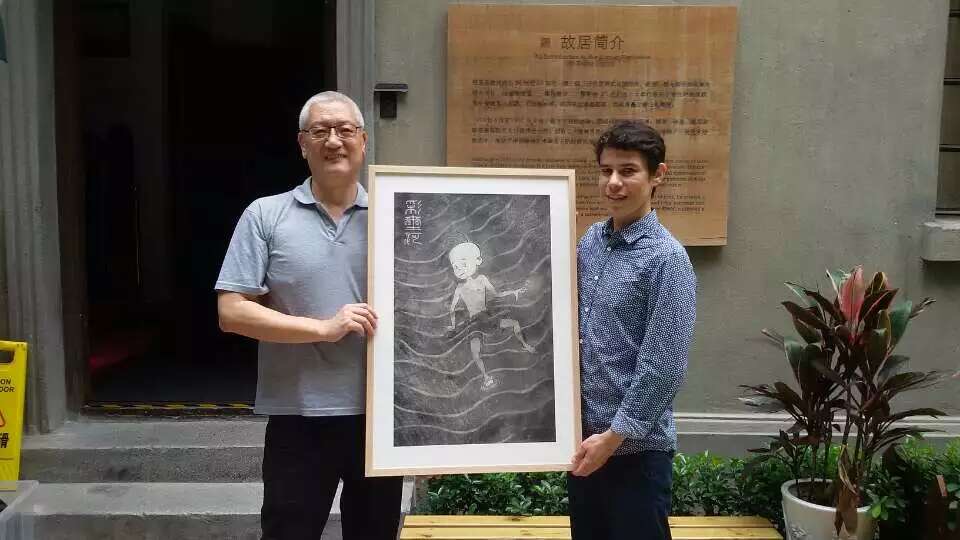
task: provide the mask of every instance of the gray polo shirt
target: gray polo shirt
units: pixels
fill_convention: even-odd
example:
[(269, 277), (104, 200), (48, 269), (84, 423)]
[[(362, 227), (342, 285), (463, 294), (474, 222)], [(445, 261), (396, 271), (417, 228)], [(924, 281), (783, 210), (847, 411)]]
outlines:
[[(332, 317), (344, 304), (362, 302), (366, 297), (367, 265), (367, 193), (359, 184), (356, 200), (337, 224), (314, 198), (309, 177), (303, 184), (288, 192), (255, 200), (242, 214), (228, 248), (215, 289), (265, 297), (264, 305), (285, 314), (323, 319)], [(337, 343), (289, 344), (259, 342), (258, 377), (255, 411), (259, 414), (318, 416), (363, 414), (365, 402), (365, 343), (361, 337), (351, 333)]]

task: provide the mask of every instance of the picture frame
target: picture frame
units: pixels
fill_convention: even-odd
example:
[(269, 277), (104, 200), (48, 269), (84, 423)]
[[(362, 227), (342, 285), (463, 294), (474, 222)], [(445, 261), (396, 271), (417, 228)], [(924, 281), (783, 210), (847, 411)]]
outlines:
[(366, 476), (422, 475), (459, 473), (556, 471), (568, 469), (581, 440), (576, 268), (575, 174), (573, 170), (392, 166), (369, 166), (368, 301), (379, 314), (377, 333), (368, 341), (366, 404)]

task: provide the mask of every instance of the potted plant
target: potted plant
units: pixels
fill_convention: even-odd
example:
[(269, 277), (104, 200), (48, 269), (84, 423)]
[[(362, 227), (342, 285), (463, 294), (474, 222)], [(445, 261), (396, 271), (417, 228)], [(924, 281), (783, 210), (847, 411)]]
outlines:
[[(795, 478), (783, 484), (782, 490), (786, 531), (790, 540), (840, 538), (873, 539), (875, 524), (863, 505), (865, 481), (875, 457), (886, 447), (907, 436), (928, 431), (915, 427), (898, 425), (898, 421), (911, 416), (943, 416), (941, 411), (927, 407), (893, 412), (890, 401), (902, 392), (932, 386), (944, 376), (941, 372), (907, 372), (908, 357), (892, 353), (906, 331), (908, 323), (934, 301), (928, 298), (915, 305), (908, 300), (892, 308), (897, 289), (891, 288), (884, 273), (877, 273), (869, 283), (865, 282), (860, 265), (848, 273), (828, 271), (835, 299), (829, 300), (819, 292), (794, 283), (786, 283), (802, 302), (783, 301), (800, 339), (789, 338), (764, 328), (763, 333), (784, 349), (796, 387), (781, 381), (768, 385), (743, 385), (746, 395), (740, 400), (765, 412), (787, 412), (795, 423), (779, 434), (767, 448), (753, 451), (763, 454), (758, 462), (777, 457), (789, 464)], [(801, 470), (812, 471), (809, 478), (801, 478)], [(839, 451), (831, 452), (836, 441)]]

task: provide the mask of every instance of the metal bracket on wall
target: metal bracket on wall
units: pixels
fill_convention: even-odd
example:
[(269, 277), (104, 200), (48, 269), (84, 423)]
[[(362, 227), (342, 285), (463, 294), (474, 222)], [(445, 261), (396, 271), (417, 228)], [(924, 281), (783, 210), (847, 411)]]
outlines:
[(397, 118), (397, 103), (398, 95), (407, 93), (409, 86), (405, 83), (377, 83), (374, 87), (374, 94), (379, 97), (379, 114), (380, 118)]
[[(0, 12), (0, 61), (7, 62), (7, 50), (5, 37), (5, 33), (3, 21), (3, 16)], [(0, 8), (2, 8), (2, 1), (0, 1)]]

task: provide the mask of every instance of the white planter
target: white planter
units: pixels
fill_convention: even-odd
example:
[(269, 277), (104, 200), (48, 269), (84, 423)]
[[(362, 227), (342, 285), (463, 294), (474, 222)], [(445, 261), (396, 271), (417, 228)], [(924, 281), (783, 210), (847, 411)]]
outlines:
[[(790, 480), (781, 485), (782, 503), (786, 530), (787, 540), (873, 540), (875, 533), (875, 522), (868, 512), (869, 506), (860, 507), (857, 511), (858, 519), (856, 534), (847, 533), (844, 527), (839, 535), (834, 531), (835, 508), (818, 505), (800, 499), (791, 492), (789, 488), (795, 484), (795, 480)], [(800, 479), (801, 484), (809, 483), (811, 479)]]

